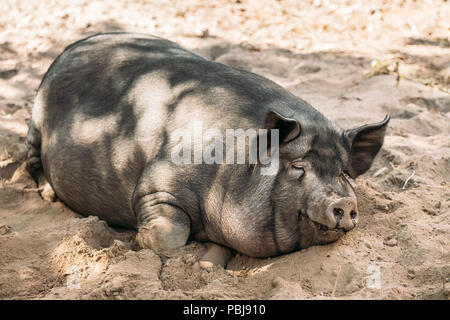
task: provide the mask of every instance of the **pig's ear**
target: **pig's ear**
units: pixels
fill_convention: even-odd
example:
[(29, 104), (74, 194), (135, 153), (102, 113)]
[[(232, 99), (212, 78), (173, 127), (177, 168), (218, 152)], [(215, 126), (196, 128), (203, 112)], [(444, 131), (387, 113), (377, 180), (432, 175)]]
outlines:
[(366, 172), (370, 167), (375, 157), (383, 144), (385, 134), (390, 117), (387, 115), (384, 120), (378, 123), (365, 125), (357, 128), (345, 131), (344, 135), (348, 140), (350, 147), (350, 152), (348, 168), (347, 172), (350, 177), (354, 178)]
[(274, 129), (279, 129), (279, 138), (280, 144), (285, 144), (291, 141), (299, 136), (301, 132), (301, 128), (299, 122), (294, 119), (287, 118), (273, 111), (269, 111), (266, 115), (265, 122), (265, 129), (269, 130)]

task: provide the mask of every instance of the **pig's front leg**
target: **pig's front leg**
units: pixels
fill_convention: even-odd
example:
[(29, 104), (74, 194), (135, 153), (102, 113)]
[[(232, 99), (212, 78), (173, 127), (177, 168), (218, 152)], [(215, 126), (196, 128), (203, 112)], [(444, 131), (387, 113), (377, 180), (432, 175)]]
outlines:
[(134, 208), (138, 222), (138, 232), (136, 238), (139, 245), (143, 248), (150, 248), (156, 253), (160, 253), (164, 251), (181, 247), (185, 245), (189, 236), (191, 228), (191, 224), (189, 216), (179, 207), (175, 204), (176, 202), (172, 195), (164, 192), (158, 192), (144, 196), (138, 200)]

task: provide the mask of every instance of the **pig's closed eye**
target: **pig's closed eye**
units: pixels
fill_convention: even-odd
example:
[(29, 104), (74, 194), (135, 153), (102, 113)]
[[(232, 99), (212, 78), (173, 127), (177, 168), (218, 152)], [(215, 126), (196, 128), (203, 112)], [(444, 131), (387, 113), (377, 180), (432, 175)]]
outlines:
[(302, 163), (295, 163), (295, 161), (292, 165), (293, 171), (294, 171), (296, 176), (300, 179), (304, 176), (305, 173), (305, 169)]

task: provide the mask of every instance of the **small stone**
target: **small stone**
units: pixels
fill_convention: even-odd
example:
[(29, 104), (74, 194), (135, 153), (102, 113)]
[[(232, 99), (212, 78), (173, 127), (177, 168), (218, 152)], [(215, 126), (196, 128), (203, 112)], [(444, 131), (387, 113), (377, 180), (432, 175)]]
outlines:
[(11, 228), (10, 226), (5, 224), (6, 225), (0, 225), (0, 235), (3, 235), (7, 234), (11, 232)]
[(393, 247), (397, 245), (397, 240), (393, 238), (386, 240), (384, 243), (386, 246)]
[(192, 254), (187, 254), (183, 257), (183, 261), (188, 265), (192, 265), (194, 264), (196, 259), (195, 260), (195, 256)]
[(210, 32), (209, 29), (204, 29), (201, 31), (200, 38), (208, 38), (210, 36)]
[(372, 248), (372, 247), (371, 243), (367, 240), (364, 239), (363, 242), (366, 247), (370, 249)]

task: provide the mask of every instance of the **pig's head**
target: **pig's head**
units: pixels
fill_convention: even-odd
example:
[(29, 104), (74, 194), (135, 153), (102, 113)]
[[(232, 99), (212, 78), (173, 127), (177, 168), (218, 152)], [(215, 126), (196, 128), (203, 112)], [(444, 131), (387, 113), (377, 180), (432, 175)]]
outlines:
[[(289, 216), (289, 223), (299, 228), (300, 234), (300, 247), (304, 248), (314, 244), (328, 243), (336, 240), (343, 234), (357, 226), (359, 214), (355, 192), (348, 178), (354, 179), (368, 170), (382, 145), (389, 120), (388, 116), (381, 122), (362, 126), (351, 130), (344, 130), (320, 115), (315, 115), (316, 119), (296, 118), (287, 118), (275, 112), (269, 112), (266, 117), (266, 129), (279, 129), (280, 144), (279, 148), (280, 170), (277, 177), (277, 186), (274, 190), (276, 202), (275, 206)], [(296, 217), (295, 221), (292, 216)]]

